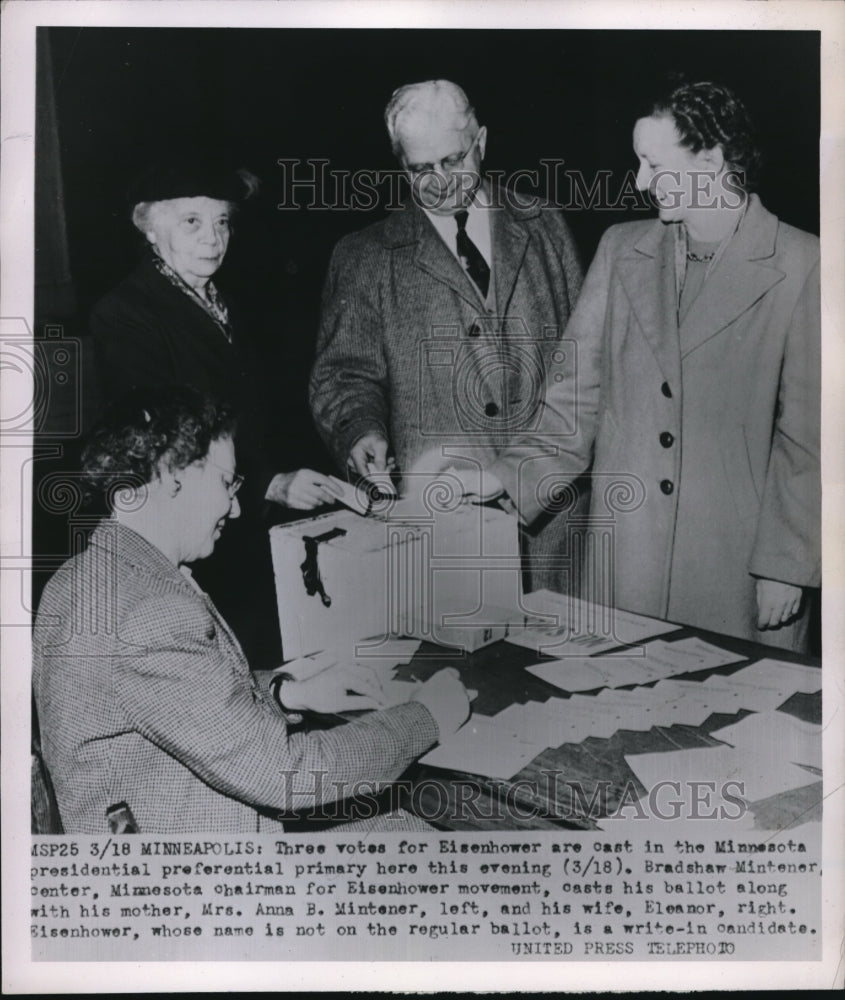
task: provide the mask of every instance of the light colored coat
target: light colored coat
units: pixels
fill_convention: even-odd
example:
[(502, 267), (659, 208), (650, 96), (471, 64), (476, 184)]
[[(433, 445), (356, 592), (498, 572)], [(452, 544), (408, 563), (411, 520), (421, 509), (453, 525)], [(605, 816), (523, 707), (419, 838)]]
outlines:
[(367, 714), (355, 722), (316, 732), (290, 731), (279, 708), (256, 682), (234, 636), (211, 602), (157, 549), (128, 528), (110, 520), (96, 529), (86, 551), (63, 565), (44, 589), (34, 632), (33, 685), (42, 734), (43, 755), (53, 781), (65, 833), (107, 834), (106, 809), (123, 801), (129, 805), (141, 834), (188, 832), (247, 833), (282, 831), (284, 814), (331, 801), (363, 781), (370, 796), (375, 782), (392, 780), (437, 740), (438, 728), (428, 710), (417, 702)]
[(820, 586), (820, 344), (818, 239), (780, 222), (752, 195), (746, 217), (678, 329), (673, 228), (654, 220), (614, 226), (604, 235), (566, 335), (579, 343), (579, 368), (548, 388), (541, 435), (522, 436), (492, 470), (503, 480), (528, 521), (541, 510), (550, 477), (565, 481), (588, 466), (593, 448), (591, 530), (613, 538), (601, 568), (593, 558), (589, 594), (627, 609), (775, 645), (799, 648), (806, 630), (792, 627), (760, 632), (755, 628), (755, 577), (813, 588)]
[[(449, 456), (451, 465), (484, 467), (499, 453), (514, 433), (534, 426), (539, 413), (545, 379), (569, 361), (559, 342), (583, 279), (573, 239), (559, 210), (518, 203), (514, 193), (495, 190), (491, 215), (493, 299), (486, 303), (420, 208), (412, 204), (377, 223), (342, 239), (334, 250), (325, 286), (316, 360), (310, 381), (310, 401), (317, 428), (343, 471), (352, 446), (366, 431), (380, 431), (387, 439), (403, 473), (431, 448)], [(560, 517), (545, 525), (530, 542), (530, 553), (559, 559), (565, 526)], [(561, 585), (566, 572), (536, 575), (535, 585)]]

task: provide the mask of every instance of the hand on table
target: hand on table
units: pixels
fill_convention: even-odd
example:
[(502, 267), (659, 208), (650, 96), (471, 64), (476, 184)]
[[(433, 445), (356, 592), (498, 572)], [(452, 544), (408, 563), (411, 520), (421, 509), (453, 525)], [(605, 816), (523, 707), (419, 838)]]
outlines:
[(305, 658), (285, 665), (284, 673), (292, 679), (284, 679), (278, 694), (279, 701), (285, 709), (293, 711), (311, 711), (330, 714), (339, 712), (379, 708), (381, 703), (381, 683), (377, 673), (370, 668), (360, 664), (347, 665), (327, 662), (325, 658), (314, 660)]
[(458, 730), (468, 717), (470, 712), (470, 701), (468, 693), (454, 668), (444, 668), (433, 675), (413, 692), (409, 700), (421, 702), (431, 713), (437, 724), (441, 741)]
[(803, 592), (801, 587), (778, 581), (757, 579), (756, 590), (758, 617), (757, 627), (762, 630), (776, 628), (787, 622), (797, 614), (800, 608)]
[(277, 474), (271, 482), (266, 495), (267, 499), (293, 509), (310, 510), (325, 504), (334, 504), (339, 498), (340, 492), (327, 475), (308, 469), (301, 469), (294, 472)]

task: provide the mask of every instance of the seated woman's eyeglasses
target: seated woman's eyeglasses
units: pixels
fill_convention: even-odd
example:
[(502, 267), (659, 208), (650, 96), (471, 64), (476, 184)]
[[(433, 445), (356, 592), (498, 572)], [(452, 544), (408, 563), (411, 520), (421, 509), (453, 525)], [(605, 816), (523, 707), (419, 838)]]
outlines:
[(228, 491), (229, 497), (233, 499), (240, 489), (244, 482), (244, 476), (240, 474), (236, 474), (232, 479), (231, 482), (225, 482)]
[(223, 482), (228, 492), (230, 499), (233, 499), (240, 489), (244, 482), (244, 476), (240, 474), (231, 474), (229, 470), (215, 463), (209, 463), (215, 468), (220, 470), (224, 474), (223, 478)]

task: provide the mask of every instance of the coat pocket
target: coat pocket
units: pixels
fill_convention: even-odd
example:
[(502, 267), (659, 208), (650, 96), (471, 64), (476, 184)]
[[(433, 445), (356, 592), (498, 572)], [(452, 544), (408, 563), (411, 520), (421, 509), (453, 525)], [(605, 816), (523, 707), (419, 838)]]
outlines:
[(721, 451), (722, 461), (726, 480), (740, 519), (756, 518), (760, 508), (762, 497), (755, 478), (745, 426), (741, 425), (733, 432)]

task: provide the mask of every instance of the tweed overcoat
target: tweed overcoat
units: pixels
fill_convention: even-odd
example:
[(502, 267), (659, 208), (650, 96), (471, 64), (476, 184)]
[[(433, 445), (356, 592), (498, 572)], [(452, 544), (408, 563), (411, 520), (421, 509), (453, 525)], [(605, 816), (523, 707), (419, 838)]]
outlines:
[(798, 647), (806, 630), (796, 626), (758, 632), (755, 622), (757, 576), (811, 588), (820, 586), (820, 340), (818, 239), (779, 221), (752, 195), (745, 218), (679, 328), (672, 227), (655, 220), (612, 226), (603, 237), (566, 335), (579, 343), (579, 370), (547, 388), (542, 435), (522, 436), (492, 469), (505, 483), (526, 519), (540, 511), (549, 485), (556, 477), (566, 481), (593, 461), (591, 527), (613, 542), (592, 561), (591, 595), (630, 610), (785, 647)]
[(272, 832), (283, 829), (280, 815), (335, 798), (354, 783), (392, 780), (437, 740), (438, 728), (429, 711), (418, 702), (368, 714), (354, 722), (318, 732), (289, 731), (285, 716), (255, 682), (236, 639), (212, 603), (161, 552), (130, 529), (110, 520), (97, 527), (86, 550), (62, 566), (45, 588), (34, 630), (33, 686), (41, 725), (43, 754), (55, 788), (65, 833), (107, 834), (106, 809), (125, 800), (143, 833), (209, 832), (226, 833)]
[[(388, 440), (401, 472), (406, 472), (419, 457), (433, 448), (450, 456), (450, 465), (484, 465), (493, 459), (515, 431), (534, 427), (539, 414), (544, 381), (571, 360), (560, 341), (583, 278), (573, 239), (561, 211), (521, 202), (514, 193), (492, 188), (491, 220), (494, 302), (486, 303), (420, 208), (411, 203), (377, 223), (340, 240), (333, 254), (324, 290), (316, 360), (310, 382), (310, 399), (316, 426), (343, 470), (353, 444), (367, 431), (379, 430)], [(565, 527), (559, 519), (550, 519), (529, 542), (531, 555), (559, 556)], [(554, 585), (547, 574), (534, 585)]]

